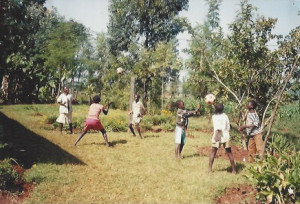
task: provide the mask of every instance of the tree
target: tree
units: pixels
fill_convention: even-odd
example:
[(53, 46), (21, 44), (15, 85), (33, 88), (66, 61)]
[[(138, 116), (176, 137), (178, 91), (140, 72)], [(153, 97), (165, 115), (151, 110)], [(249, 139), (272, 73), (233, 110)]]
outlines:
[[(112, 0), (109, 9), (110, 13), (110, 17), (108, 29), (108, 41), (111, 52), (115, 55), (123, 51), (127, 52), (132, 44), (142, 44), (143, 49), (155, 49), (158, 42), (163, 41), (169, 42), (171, 40), (175, 38), (178, 33), (183, 31), (187, 24), (186, 20), (184, 18), (178, 17), (180, 11), (187, 9), (188, 4), (188, 0), (178, 0), (170, 1), (164, 0), (160, 1), (152, 0), (137, 0), (131, 1)], [(147, 92), (152, 79), (146, 78), (142, 78), (144, 90), (144, 101), (147, 101)], [(144, 69), (141, 65), (140, 69)]]
[(9, 89), (8, 100), (11, 102), (16, 102), (21, 100), (27, 102), (38, 101), (38, 94), (43, 78), (43, 60), (41, 57), (41, 48), (44, 43), (44, 38), (42, 33), (57, 21), (56, 15), (46, 10), (43, 6), (44, 1), (41, 0), (37, 1), (25, 1), (19, 0), (17, 1), (9, 0), (4, 2), (1, 7), (0, 46), (1, 56), (0, 58), (1, 74), (5, 74), (9, 75)]
[(71, 78), (73, 82), (76, 72), (79, 54), (82, 50), (84, 43), (88, 40), (88, 35), (86, 29), (83, 25), (73, 21), (67, 22), (63, 21), (58, 24), (56, 28), (51, 31), (49, 35), (49, 40), (48, 40), (44, 49), (45, 65), (49, 71), (49, 75), (56, 85), (57, 89), (57, 96), (59, 94), (61, 87), (68, 78)]
[[(242, 1), (240, 9), (235, 20), (230, 26), (230, 33), (227, 38), (224, 38), (220, 28), (215, 29), (209, 24), (202, 27), (200, 37), (194, 39), (195, 43), (191, 48), (192, 57), (191, 64), (197, 76), (205, 77), (206, 81), (217, 82), (218, 86), (214, 85), (210, 89), (217, 91), (219, 97), (226, 101), (229, 97), (235, 100), (239, 105), (238, 110), (242, 107), (249, 98), (253, 98), (259, 102), (261, 108), (259, 112), (261, 117), (266, 106), (273, 98), (278, 86), (278, 82), (281, 78), (281, 72), (277, 65), (278, 61), (278, 56), (268, 48), (268, 43), (276, 37), (272, 32), (276, 22), (276, 19), (261, 17), (254, 19), (254, 7), (246, 1)], [(211, 19), (206, 22), (215, 22)], [(211, 17), (216, 15), (207, 15)], [(218, 26), (217, 22), (213, 24)]]

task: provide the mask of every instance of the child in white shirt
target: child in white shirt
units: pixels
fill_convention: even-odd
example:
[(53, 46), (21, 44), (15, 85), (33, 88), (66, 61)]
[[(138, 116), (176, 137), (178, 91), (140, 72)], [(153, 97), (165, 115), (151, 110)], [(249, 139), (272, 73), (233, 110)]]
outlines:
[(231, 164), (232, 168), (232, 173), (236, 174), (236, 170), (233, 156), (230, 145), (230, 136), (229, 132), (230, 128), (230, 123), (228, 117), (225, 113), (223, 113), (224, 108), (223, 104), (219, 103), (218, 102), (215, 106), (215, 113), (212, 117), (213, 126), (214, 130), (212, 138), (212, 149), (209, 161), (209, 169), (210, 173), (212, 170), (212, 166), (217, 152), (219, 147), (223, 146), (225, 149)]

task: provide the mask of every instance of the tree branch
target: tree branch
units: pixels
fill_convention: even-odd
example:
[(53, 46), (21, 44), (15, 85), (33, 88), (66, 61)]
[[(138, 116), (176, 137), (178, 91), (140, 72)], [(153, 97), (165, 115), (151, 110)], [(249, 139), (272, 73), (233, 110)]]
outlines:
[(279, 93), (277, 101), (272, 113), (270, 120), (270, 124), (265, 138), (264, 141), (262, 152), (262, 158), (264, 157), (266, 145), (272, 128), (275, 118), (277, 110), (281, 101), (282, 96), (288, 83), (292, 76), (297, 66), (297, 63), (299, 59), (300, 55), (298, 55), (294, 62), (289, 74), (288, 75), (285, 80), (282, 88)]

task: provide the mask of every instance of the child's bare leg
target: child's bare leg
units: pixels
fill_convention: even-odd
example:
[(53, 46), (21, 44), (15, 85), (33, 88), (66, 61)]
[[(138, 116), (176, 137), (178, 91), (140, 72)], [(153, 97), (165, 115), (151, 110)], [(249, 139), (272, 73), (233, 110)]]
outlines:
[(141, 134), (141, 130), (139, 124), (137, 124), (139, 123), (135, 124), (136, 130), (137, 130), (139, 135), (142, 140), (143, 138)]
[(107, 147), (110, 147), (110, 144), (109, 144), (106, 132), (102, 132), (103, 136), (104, 139)]
[(73, 128), (72, 123), (69, 123), (69, 129), (71, 134), (73, 134)]
[(218, 148), (214, 147), (212, 147), (211, 156), (210, 154), (209, 163), (209, 172), (212, 172), (212, 167), (216, 153), (217, 153)]
[(74, 146), (78, 145), (77, 144), (87, 132), (88, 131), (84, 131), (78, 138), (75, 143)]
[(183, 142), (181, 145), (180, 143), (179, 152), (179, 157), (181, 158), (182, 157), (181, 153), (183, 149), (184, 145)]
[(232, 173), (235, 174), (237, 173), (236, 170), (235, 164), (233, 156), (231, 149), (232, 148), (226, 148), (226, 152), (230, 161), (232, 168)]
[(129, 126), (128, 126), (133, 135), (133, 136), (137, 136), (136, 135), (134, 131), (132, 123), (130, 123)]
[(176, 142), (175, 147), (175, 158), (178, 158), (179, 157), (179, 153), (180, 149), (179, 151), (180, 147), (180, 144), (177, 144)]
[(63, 124), (61, 122), (59, 127), (60, 129), (60, 134), (62, 134)]

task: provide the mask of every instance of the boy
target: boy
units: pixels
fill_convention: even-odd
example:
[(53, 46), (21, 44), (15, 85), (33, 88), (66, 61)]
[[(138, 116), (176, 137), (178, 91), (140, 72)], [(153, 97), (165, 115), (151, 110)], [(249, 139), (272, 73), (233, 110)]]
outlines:
[(110, 147), (110, 144), (108, 142), (107, 136), (106, 132), (99, 119), (99, 116), (102, 110), (105, 115), (109, 114), (108, 113), (110, 103), (107, 104), (107, 108), (104, 108), (104, 106), (98, 103), (101, 101), (101, 100), (99, 96), (97, 95), (93, 97), (93, 104), (90, 106), (88, 115), (86, 119), (85, 126), (83, 130), (83, 132), (78, 138), (74, 145), (75, 147), (77, 144), (87, 132), (87, 131), (91, 129), (100, 131), (102, 134), (107, 147)]
[(66, 86), (65, 88), (64, 86), (63, 93), (58, 97), (57, 102), (60, 106), (59, 111), (60, 114), (56, 121), (60, 124), (60, 133), (62, 134), (63, 125), (67, 123), (69, 126), (70, 133), (73, 134), (72, 119), (72, 96), (73, 95), (69, 94), (69, 90)]
[(182, 100), (178, 100), (176, 103), (177, 109), (178, 107), (176, 119), (175, 138), (175, 158), (181, 158), (181, 153), (185, 144), (185, 139), (188, 123), (188, 118), (198, 113), (200, 106), (200, 104), (198, 104), (195, 111), (189, 111), (185, 110), (185, 106), (183, 101)]
[(231, 164), (232, 168), (232, 173), (236, 175), (236, 170), (233, 156), (230, 145), (230, 136), (229, 132), (230, 128), (230, 123), (228, 117), (225, 113), (223, 113), (224, 108), (223, 104), (219, 103), (218, 102), (215, 106), (215, 113), (212, 117), (213, 126), (214, 132), (212, 138), (212, 149), (209, 161), (209, 172), (212, 172), (212, 167), (214, 160), (216, 154), (219, 148), (222, 146), (225, 148), (226, 152)]
[(141, 95), (137, 94), (134, 101), (133, 100), (132, 107), (132, 111), (128, 114), (132, 114), (132, 118), (128, 126), (130, 130), (133, 134), (133, 136), (136, 136), (135, 132), (133, 128), (133, 124), (134, 125), (141, 139), (143, 139), (142, 135), (141, 134), (140, 126), (139, 125), (141, 121), (143, 114), (144, 116), (145, 110), (145, 109), (142, 103), (142, 102), (138, 101), (140, 100), (140, 96)]
[(246, 125), (241, 126), (237, 129), (242, 133), (245, 128), (249, 139), (248, 143), (249, 159), (250, 162), (253, 162), (255, 157), (258, 154), (260, 157), (262, 154), (263, 141), (262, 138), (262, 130), (260, 127), (260, 121), (258, 115), (255, 110), (257, 106), (257, 105), (256, 101), (252, 100), (250, 100), (246, 106), (249, 112), (248, 112), (246, 121)]

